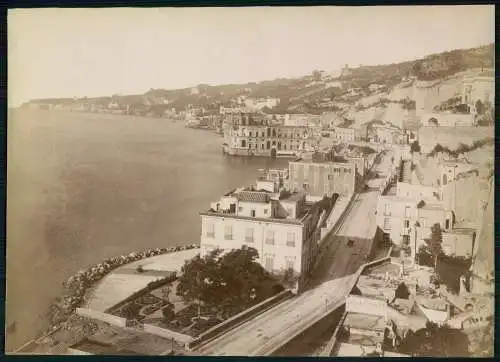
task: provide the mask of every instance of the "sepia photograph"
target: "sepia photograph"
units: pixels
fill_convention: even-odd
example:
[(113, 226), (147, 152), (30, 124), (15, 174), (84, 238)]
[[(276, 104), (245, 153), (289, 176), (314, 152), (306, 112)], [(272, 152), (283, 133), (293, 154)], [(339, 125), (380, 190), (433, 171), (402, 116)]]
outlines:
[(7, 14), (8, 66), (5, 354), (21, 355), (384, 357), (494, 357), (495, 305), (494, 169), (495, 157), (495, 5), (406, 6), (307, 6), (9, 9)]

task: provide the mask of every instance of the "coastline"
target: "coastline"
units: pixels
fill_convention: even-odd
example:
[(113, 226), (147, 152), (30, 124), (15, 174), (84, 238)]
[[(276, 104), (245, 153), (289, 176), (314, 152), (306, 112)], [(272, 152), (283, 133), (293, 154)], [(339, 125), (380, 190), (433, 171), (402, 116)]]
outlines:
[(48, 325), (44, 332), (11, 351), (9, 353), (28, 353), (34, 349), (46, 339), (59, 330), (69, 321), (74, 314), (76, 309), (87, 303), (90, 293), (96, 288), (99, 281), (115, 270), (126, 265), (152, 257), (187, 250), (199, 248), (199, 244), (190, 244), (176, 247), (149, 249), (106, 259), (100, 263), (81, 270), (63, 282), (63, 293), (48, 307), (47, 316)]

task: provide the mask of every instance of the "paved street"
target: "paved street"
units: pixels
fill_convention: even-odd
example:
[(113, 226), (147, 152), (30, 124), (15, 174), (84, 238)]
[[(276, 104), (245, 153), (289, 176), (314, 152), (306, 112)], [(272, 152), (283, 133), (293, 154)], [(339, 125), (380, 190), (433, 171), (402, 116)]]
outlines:
[[(297, 297), (286, 301), (215, 340), (200, 348), (196, 353), (201, 355), (228, 356), (251, 356), (268, 355), (281, 346), (296, 336), (328, 311), (332, 311), (343, 302), (355, 283), (355, 271), (365, 262), (365, 258), (369, 253), (372, 239), (376, 229), (374, 211), (376, 206), (378, 191), (370, 191), (358, 195), (357, 201), (353, 203), (342, 226), (330, 242), (330, 246), (323, 255), (315, 274), (310, 289)], [(383, 177), (383, 168), (390, 167), (391, 153), (384, 156), (382, 163), (376, 167)], [(353, 239), (355, 243), (351, 246), (347, 245), (348, 239)]]

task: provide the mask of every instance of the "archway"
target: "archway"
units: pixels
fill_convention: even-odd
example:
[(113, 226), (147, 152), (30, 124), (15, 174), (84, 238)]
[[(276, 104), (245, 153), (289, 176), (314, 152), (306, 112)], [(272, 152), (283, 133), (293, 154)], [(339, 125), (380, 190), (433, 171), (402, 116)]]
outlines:
[(271, 144), (270, 141), (267, 141), (267, 146), (266, 144), (267, 147), (265, 148), (270, 149)]
[(272, 148), (271, 151), (271, 158), (276, 158), (276, 154), (277, 154), (276, 148)]

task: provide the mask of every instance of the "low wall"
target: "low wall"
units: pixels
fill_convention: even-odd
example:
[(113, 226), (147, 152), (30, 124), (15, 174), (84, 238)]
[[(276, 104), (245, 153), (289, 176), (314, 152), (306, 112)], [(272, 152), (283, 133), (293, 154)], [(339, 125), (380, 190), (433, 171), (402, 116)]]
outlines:
[(179, 333), (173, 331), (148, 324), (143, 324), (143, 328), (141, 328), (142, 331), (152, 334), (168, 339), (173, 339), (178, 342), (182, 344), (185, 344), (190, 342), (194, 339), (191, 336)]
[(352, 202), (353, 199), (356, 194), (354, 192), (350, 197), (349, 201), (345, 204), (344, 208), (337, 219), (333, 224), (328, 220), (332, 215), (335, 210), (335, 204), (333, 207), (330, 212), (327, 216), (327, 218), (326, 222), (327, 226), (320, 229), (321, 231), (321, 237), (320, 244), (321, 244), (323, 239), (338, 225), (339, 220), (343, 219), (345, 216), (346, 211)]
[(294, 295), (290, 290), (285, 290), (272, 297), (267, 299), (260, 303), (232, 317), (201, 334), (195, 339), (188, 343), (185, 347), (189, 350), (192, 350), (218, 337), (266, 310), (291, 297)]
[(122, 327), (126, 327), (126, 319), (121, 317), (116, 316), (106, 313), (85, 308), (76, 308), (76, 314), (80, 316), (98, 320), (115, 326)]
[(172, 272), (169, 276), (163, 278), (159, 277), (158, 279), (149, 283), (143, 288), (135, 292), (129, 296), (106, 310), (105, 312), (110, 313), (130, 302), (143, 296), (160, 287), (174, 282), (177, 278), (176, 272)]

